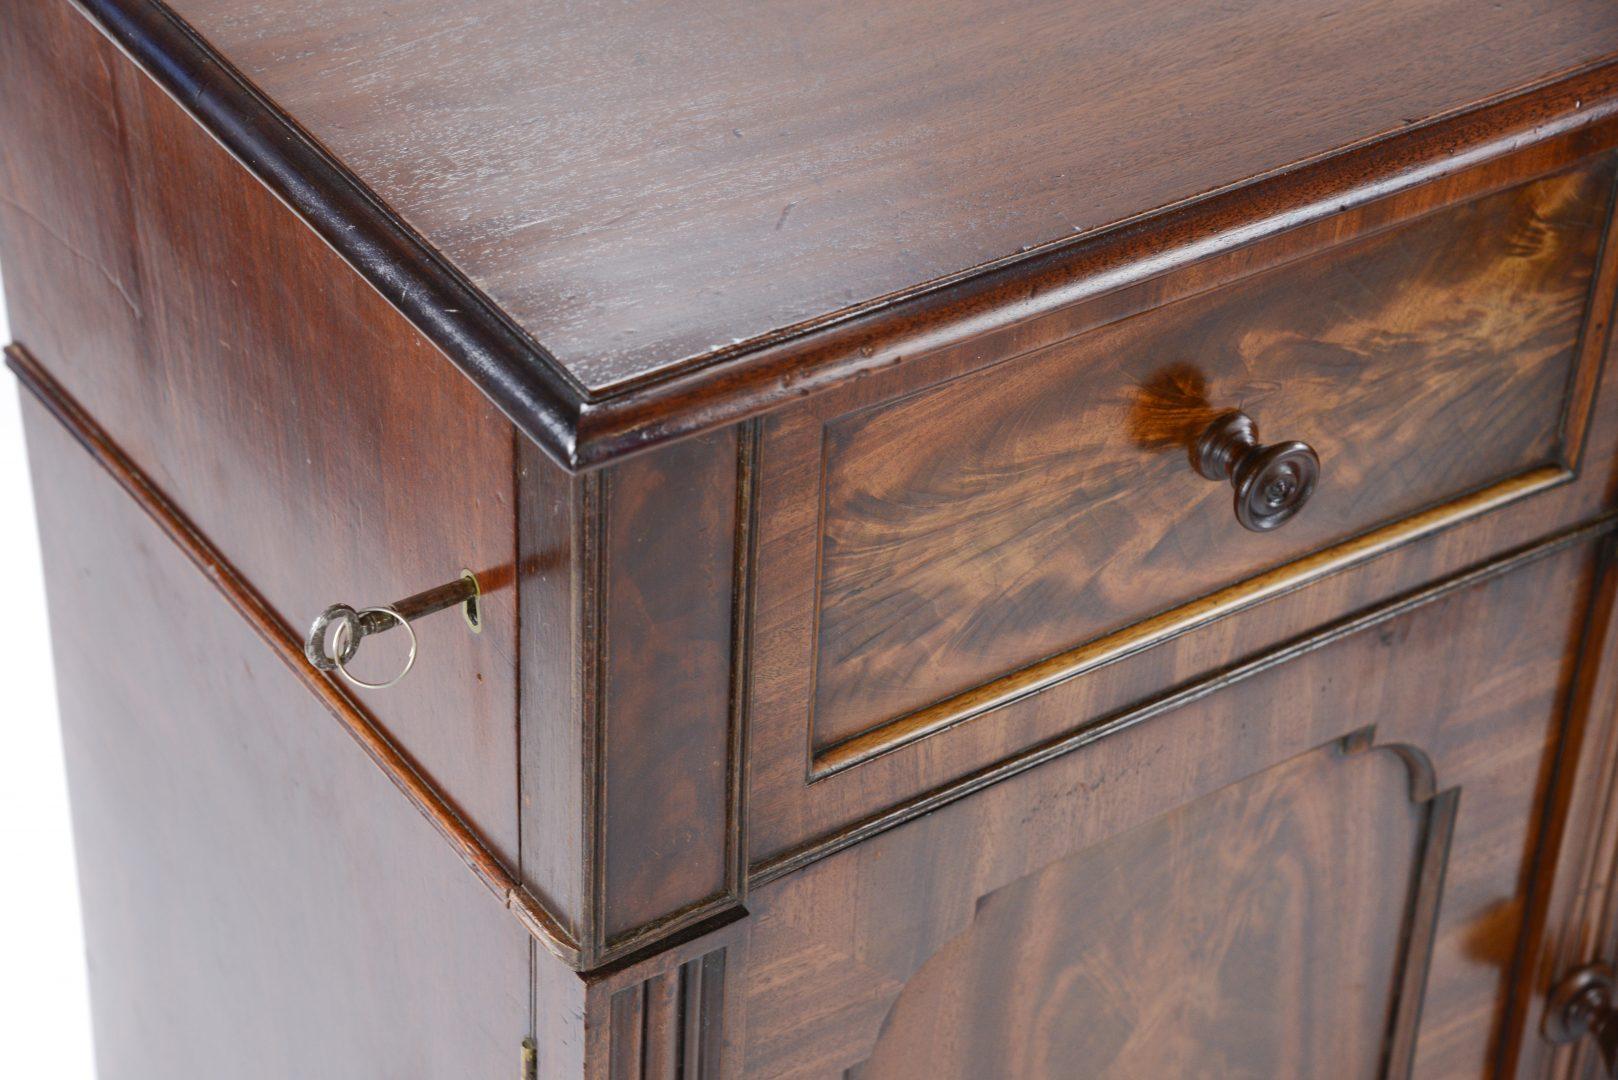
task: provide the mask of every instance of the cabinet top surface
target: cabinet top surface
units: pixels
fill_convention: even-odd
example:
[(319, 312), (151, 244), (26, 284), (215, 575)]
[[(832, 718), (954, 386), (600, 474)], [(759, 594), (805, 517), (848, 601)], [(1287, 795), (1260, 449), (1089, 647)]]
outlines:
[(170, 6), (552, 356), (587, 398), (617, 392), (793, 329), (1295, 165), (1618, 54), (1618, 8), (1608, 0), (1478, 3), (1474, 0), (1256, 0), (1186, 3), (1131, 0), (829, 4), (818, 0), (721, 0), (700, 4), (406, 0), (170, 0)]

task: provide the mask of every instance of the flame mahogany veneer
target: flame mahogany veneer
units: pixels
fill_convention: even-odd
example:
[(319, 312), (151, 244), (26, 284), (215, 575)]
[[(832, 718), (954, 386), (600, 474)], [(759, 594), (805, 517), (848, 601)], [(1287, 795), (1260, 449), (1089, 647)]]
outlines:
[[(1251, 3), (642, 4), (332, 0), (17, 0), (0, 21), (0, 245), (44, 540), (102, 1074), (108, 1077), (1054, 1078), (1584, 1075), (1595, 1050), (1542, 1037), (1547, 996), (1566, 973), (1618, 960), (1618, 567), (1618, 414), (1610, 326), (1618, 290), (1618, 13), (1603, 0), (1481, 6), (1454, 0)], [(397, 689), (363, 695), (306, 663), (300, 632), (329, 602), (386, 603), (466, 570), (482, 583), (482, 633), (446, 615), (421, 622), (419, 664)], [(1239, 409), (1258, 433), (1227, 444), (1249, 525), (1275, 507), (1297, 515), (1262, 533), (1237, 523), (1231, 478), (1196, 447)], [(1255, 474), (1265, 443), (1319, 470)]]

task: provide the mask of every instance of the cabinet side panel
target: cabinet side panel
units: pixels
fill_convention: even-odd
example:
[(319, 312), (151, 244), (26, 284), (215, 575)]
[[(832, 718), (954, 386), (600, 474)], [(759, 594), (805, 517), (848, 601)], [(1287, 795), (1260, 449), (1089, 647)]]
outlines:
[(6, 136), (0, 143), (0, 257), (3, 261), (11, 334), (41, 357), (71, 358), (80, 363), (123, 352), (142, 339), (145, 311), (133, 237), (134, 224), (126, 178), (113, 69), (118, 55), (61, 0), (25, 0), (8, 6), (0, 27), (0, 121)]
[(298, 1076), (497, 1076), (511, 1073), (528, 1026), (528, 936), (452, 851), (153, 524), (39, 407), (28, 401), (26, 417), (41, 524), (89, 954), (98, 1053), (103, 1077)]
[(517, 862), (513, 433), (510, 424), (389, 305), (63, 0), (24, 0), (7, 6), (0, 32), (0, 240), (13, 334), (273, 607), (287, 628), (303, 628), (328, 603), (385, 604), (473, 570), (484, 586), (484, 632), (474, 637), (454, 615), (422, 622), (419, 662), (403, 688), (366, 699), (383, 725), (509, 864)]

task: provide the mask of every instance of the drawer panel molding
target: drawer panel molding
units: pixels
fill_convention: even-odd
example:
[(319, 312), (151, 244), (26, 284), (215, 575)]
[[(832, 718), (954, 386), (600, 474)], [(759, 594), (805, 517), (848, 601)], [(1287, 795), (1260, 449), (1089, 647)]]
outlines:
[[(877, 386), (764, 422), (758, 646), (771, 661), (762, 713), (772, 726), (798, 701), (811, 752), (804, 777), (811, 784), (1430, 536), (1576, 480), (1592, 420), (1618, 274), (1609, 243), (1615, 156), (1539, 148), (1556, 166), (1537, 175), (1531, 158), (1492, 164), (1442, 187), (1370, 206), (1329, 230), (1269, 241), (1183, 282), (1157, 285), (1158, 305), (1119, 296), (1112, 321), (1070, 316), (1075, 333), (898, 395)], [(1186, 458), (1199, 433), (1223, 412), (1241, 408), (1265, 429), (1319, 448), (1322, 475), (1310, 506), (1272, 536), (1247, 534), (1230, 518), (1229, 492), (1199, 478)]]
[[(1404, 222), (1315, 258), (1274, 268), (1220, 291), (1193, 297), (907, 399), (840, 417), (825, 428), (812, 724), (816, 773), (832, 771), (1252, 603), (1383, 549), (1573, 478), (1588, 417), (1601, 341), (1580, 348), (1613, 181), (1613, 158)], [(1194, 438), (1225, 407), (1241, 407), (1273, 429), (1315, 443), (1326, 465), (1310, 509), (1274, 537), (1255, 538), (1231, 527), (1227, 496), (1196, 480), (1185, 460)]]
[[(799, 852), (1149, 704), (1160, 694), (1281, 648), (1325, 625), (1606, 516), (1618, 477), (1618, 397), (1604, 379), (1618, 276), (1612, 207), (1616, 168), (1610, 142), (1558, 136), (1339, 215), (934, 353), (765, 418), (759, 426), (755, 555), (751, 574), (747, 736), (749, 862), (755, 874)], [(1249, 533), (1231, 515), (1231, 489), (1198, 476), (1188, 448), (1215, 416), (1235, 408), (1250, 415), (1267, 442), (1304, 441), (1320, 455), (1320, 481), (1308, 505), (1276, 531)]]

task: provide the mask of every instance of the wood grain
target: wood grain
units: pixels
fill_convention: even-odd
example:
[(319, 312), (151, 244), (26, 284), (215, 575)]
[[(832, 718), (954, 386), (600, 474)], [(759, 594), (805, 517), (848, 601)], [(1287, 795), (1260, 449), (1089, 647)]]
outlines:
[[(1390, 1022), (1395, 1013), (1402, 938), (1408, 931), (1428, 810), (1406, 797), (1412, 781), (1405, 764), (1390, 753), (1347, 764), (1336, 748), (1325, 748), (1204, 797), (1089, 850), (1068, 857), (980, 898), (969, 926), (930, 957), (893, 1004), (872, 1057), (849, 1073), (854, 1080), (913, 1077), (1061, 1077), (1078, 1061), (1096, 1079), (1196, 1074), (1224, 1077), (1381, 1077)], [(1365, 840), (1343, 844), (1347, 821)]]
[(497, 1076), (510, 1074), (528, 1026), (528, 934), (276, 657), (169, 540), (46, 412), (30, 401), (25, 407), (38, 511), (48, 536), (46, 567), (87, 937), (99, 1072), (106, 1077), (217, 1077), (224, 1062), (232, 1076)]
[[(1414, 1054), (1414, 1076), (1485, 1074), (1502, 1031), (1544, 805), (1557, 764), (1594, 561), (1590, 543), (1556, 547), (1368, 618), (1351, 632), (1277, 663), (1256, 666), (1170, 708), (752, 891), (748, 969), (742, 974), (749, 1074), (786, 1077), (831, 1075), (869, 1060), (873, 1076), (907, 1055), (917, 1074), (972, 1075), (972, 1051), (1004, 1043), (1030, 1076), (1064, 1075), (1057, 1052), (1078, 1040), (1131, 1075), (1229, 1065), (1231, 1075), (1310, 1075), (1309, 1055), (1331, 1051), (1373, 1075), (1394, 1029), (1391, 996), (1398, 966), (1416, 959), (1400, 942), (1419, 858), (1422, 804), (1436, 793), (1458, 791)], [(934, 1022), (929, 1045), (907, 1016), (917, 1005), (938, 1016), (981, 1000), (982, 1033)], [(1374, 724), (1373, 750), (1341, 761), (1320, 752)], [(1027, 959), (1000, 996), (982, 994), (1016, 957)], [(1366, 977), (1317, 984), (1315, 966)], [(1017, 979), (1049, 987), (1054, 997), (1016, 990)], [(977, 934), (1003, 942), (1011, 955), (983, 949)], [(1411, 773), (1404, 759), (1413, 755), (1431, 763)]]
[[(1439, 116), (1406, 121), (1396, 140), (1380, 137), (1272, 170), (1122, 222), (999, 260), (970, 274), (933, 282), (782, 332), (724, 347), (701, 364), (605, 398), (593, 397), (570, 378), (544, 348), (522, 332), (430, 244), (379, 202), (356, 174), (249, 83), (234, 66), (157, 0), (74, 0), (168, 92), (453, 360), (516, 424), (567, 469), (588, 467), (669, 439), (716, 427), (1013, 322), (1304, 223), (1312, 222), (1540, 140), (1609, 125), (1618, 107), (1618, 68), (1577, 68)], [(1155, 223), (1149, 231), (1132, 227), (1147, 216)]]
[[(0, 108), (19, 117), (18, 137), (7, 141), (0, 226), (16, 333), (125, 454), (266, 600), (282, 628), (301, 628), (329, 602), (383, 603), (473, 568), (485, 586), (485, 633), (474, 637), (451, 615), (422, 623), (420, 660), (403, 692), (366, 697), (385, 731), (558, 919), (563, 940), (581, 942), (586, 965), (653, 924), (694, 920), (740, 891), (731, 691), (738, 459), (736, 433), (727, 431), (630, 462), (598, 479), (570, 478), (543, 457), (384, 301), (65, 4), (30, 1), (1, 32), (20, 60), (0, 74)], [(610, 586), (596, 559), (611, 561)]]
[(466, 823), (446, 798), (351, 696), (308, 662), (302, 639), (285, 630), (267, 604), (239, 572), (110, 440), (73, 399), (19, 346), (9, 346), (5, 353), (6, 364), (29, 393), (212, 585), (269, 652), (285, 665), (417, 811), (436, 828), (449, 846), (483, 884), (516, 916), (546, 951), (572, 965), (579, 962), (579, 948), (567, 929), (493, 852), (487, 839)]
[(1548, 810), (1528, 917), (1533, 930), (1518, 958), (1514, 993), (1520, 1022), (1502, 1033), (1499, 1076), (1561, 1076), (1594, 1075), (1575, 1066), (1590, 1048), (1552, 1046), (1538, 1034), (1550, 986), (1574, 968), (1612, 954), (1612, 909), (1618, 839), (1613, 811), (1618, 769), (1618, 726), (1611, 722), (1618, 696), (1613, 660), (1618, 648), (1614, 619), (1618, 614), (1618, 569), (1610, 539), (1606, 544), (1579, 659), (1564, 740), (1566, 766), (1559, 771)]
[(421, 653), (406, 692), (370, 698), (382, 723), (513, 866), (517, 861), (513, 428), (404, 320), (64, 2), (28, 0), (0, 20), (0, 112), (8, 127), (0, 164), (0, 233), (12, 332), (266, 599), (285, 626), (301, 631), (328, 603), (383, 604), (473, 570), (484, 585), (485, 633), (474, 636), (451, 614), (420, 625)]
[(357, 0), (317, 5), (180, 0), (171, 5), (549, 350), (590, 393), (608, 391), (753, 339), (1373, 138), (1618, 52), (1618, 17), (1597, 0), (1562, 0), (1530, 13), (1441, 0), (1331, 4), (1283, 2), (1169, 10), (1116, 0), (1087, 4), (1082, 13), (1050, 0), (988, 6), (976, 2), (868, 4), (855, 19), (834, 5), (727, 3), (679, 13), (643, 4), (544, 9), (498, 0), (449, 19), (432, 0), (390, 4), (385, 17)]
[[(1423, 508), (1565, 458), (1561, 434), (1596, 256), (1612, 190), (1613, 161), (1604, 161), (1437, 213), (1213, 293), (1183, 301), (894, 405), (841, 417), (827, 427), (813, 738), (821, 749), (987, 680), (1228, 585), (1256, 567), (1272, 566)], [(1323, 456), (1323, 480), (1307, 510), (1274, 535), (1253, 537), (1235, 526), (1228, 488), (1206, 482), (1188, 467), (1187, 450), (1218, 411), (1238, 406), (1254, 416), (1268, 439), (1305, 439)]]
[[(983, 4), (557, 6), (99, 0), (24, 0), (0, 25), (0, 235), (24, 378), (116, 484), (32, 414), (48, 538), (107, 1072), (207, 1076), (245, 1050), (247, 1075), (828, 1076), (1165, 1075), (1529, 1075), (1583, 1064), (1534, 1036), (1542, 992), (1567, 966), (1612, 958), (1612, 533), (1618, 518), (1618, 396), (1604, 377), (1617, 281), (1618, 20), (1596, 0), (1555, 0), (1530, 12), (1433, 0), (1223, 6)], [(297, 658), (294, 629), (329, 600), (390, 600), (466, 567), (490, 585), (485, 635), (428, 622), (414, 691), (356, 702)], [(1302, 517), (1271, 537), (1239, 530), (1225, 490), (1192, 475), (1185, 448), (1217, 410), (1241, 406), (1269, 440), (1307, 438), (1325, 458), (1324, 484)], [(103, 621), (71, 617), (93, 595), (117, 608)]]
[(606, 945), (669, 916), (697, 917), (691, 909), (707, 901), (730, 902), (739, 890), (733, 856), (735, 805), (732, 765), (733, 566), (736, 558), (739, 454), (735, 430), (690, 440), (617, 466), (605, 473), (600, 511), (602, 603), (600, 734), (600, 932)]
[[(1326, 344), (1305, 352), (1301, 370), (1315, 370), (1307, 401), (1292, 398), (1288, 339), (1266, 353), (1259, 344), (1277, 341), (1260, 307), (1245, 316), (1219, 302), (1319, 268), (1408, 229), (1441, 228), (1451, 210), (1473, 214), (1496, 198), (1504, 205), (1531, 189), (1609, 168), (1607, 135), (1558, 136), (1313, 224), (916, 359), (808, 399), (763, 421), (750, 685), (749, 834), (755, 871), (812, 858), (928, 805), (930, 795), (1264, 652), (1349, 612), (1495, 557), (1602, 513), (1617, 482), (1618, 397), (1595, 376), (1607, 364), (1618, 247), (1609, 215), (1582, 328), (1563, 324), (1561, 349), (1575, 336), (1574, 353), (1538, 354), (1572, 385), (1552, 388), (1546, 398), (1490, 399), (1489, 375), (1456, 357), (1450, 382), (1428, 387), (1436, 411), (1450, 388), (1474, 385), (1482, 393), (1456, 405), (1456, 416), (1476, 405), (1499, 432), (1515, 431), (1523, 463), (1546, 452), (1552, 462), (1370, 531), (1350, 489), (1303, 557), (1270, 562), (1309, 529), (1313, 506), (1286, 528), (1262, 537), (1242, 531), (1231, 517), (1229, 496), (1191, 473), (1182, 451), (1173, 449), (1175, 399), (1141, 393), (1153, 374), (1184, 360), (1087, 348), (1086, 341), (1133, 341), (1175, 311), (1203, 311), (1205, 325), (1228, 335), (1168, 337), (1164, 347), (1225, 349), (1207, 367), (1260, 401), (1267, 438), (1311, 435), (1282, 421), (1268, 422), (1262, 411), (1289, 401), (1350, 441), (1338, 444), (1365, 467), (1379, 468), (1405, 496), (1419, 496), (1434, 476), (1396, 466), (1382, 451), (1402, 447), (1447, 463), (1454, 492), (1463, 491), (1472, 459), (1464, 449), (1469, 422), (1436, 414), (1430, 428), (1393, 421), (1397, 394), (1361, 403), (1373, 411), (1359, 440), (1353, 410), (1334, 412), (1323, 403), (1375, 368), (1345, 351), (1336, 379), (1326, 374), (1333, 354)], [(909, 445), (909, 461), (923, 469), (935, 447), (1000, 445), (1010, 456), (1018, 448), (1009, 433), (1046, 429), (1062, 437), (1022, 445), (1034, 461), (1064, 462), (1081, 471), (1110, 444), (1106, 433), (1070, 421), (1093, 411), (1107, 419), (1119, 452), (1156, 480), (1137, 493), (1120, 483), (1118, 501), (1090, 510), (1087, 531), (1063, 531), (1058, 517), (1038, 544), (1007, 529), (998, 548), (992, 529), (961, 520), (962, 536), (989, 533), (987, 547), (938, 535), (929, 550), (961, 573), (933, 578), (949, 595), (969, 595), (993, 574), (975, 569), (974, 551), (988, 568), (1010, 548), (1057, 553), (1049, 562), (1057, 583), (1062, 551), (1092, 551), (1103, 564), (1112, 555), (1091, 534), (1116, 535), (1127, 563), (1132, 549), (1162, 565), (1176, 565), (1190, 581), (1166, 579), (1156, 605), (1142, 604), (1134, 623), (1106, 630), (1095, 606), (1130, 605), (1137, 582), (1125, 573), (1091, 594), (1090, 603), (1042, 606), (984, 604), (978, 626), (970, 627), (989, 654), (1009, 653), (990, 628), (1015, 634), (1033, 609), (1047, 611), (1050, 638), (1004, 657), (986, 682), (831, 745), (813, 742), (827, 432), (844, 422), (879, 424), (885, 408), (930, 417), (931, 402), (952, 402), (964, 421)], [(1382, 296), (1390, 308), (1438, 331), (1448, 312), (1421, 312), (1420, 293), (1378, 292), (1375, 279), (1341, 286), (1346, 312), (1370, 311)], [(1036, 396), (1000, 395), (1025, 365), (1044, 365), (1045, 386), (1092, 385), (1094, 393), (1069, 399), (1071, 418)], [(1007, 480), (1036, 507), (1061, 504), (1061, 485), (1042, 485), (1039, 469)], [(978, 490), (1010, 520), (1041, 523), (1014, 503), (997, 502), (999, 488), (986, 469)], [(1302, 325), (1331, 325), (1336, 307), (1291, 301)], [(894, 502), (893, 514), (950, 515), (949, 500)], [(1142, 509), (1139, 527), (1162, 541), (1155, 551), (1134, 544), (1122, 505)], [(942, 686), (955, 676), (953, 664), (919, 665), (907, 676)], [(927, 573), (898, 556), (870, 588)], [(1007, 405), (998, 422), (971, 419), (974, 401), (993, 397)], [(1193, 583), (1202, 563), (1229, 557), (1232, 577)], [(1465, 288), (1467, 270), (1431, 277), (1426, 287), (1441, 293)], [(882, 679), (866, 687), (872, 698), (901, 699), (909, 687)], [(1158, 450), (1134, 445), (1138, 428), (1171, 432)], [(1396, 331), (1363, 345), (1372, 358), (1401, 341)], [(1068, 564), (1075, 581), (1106, 578), (1086, 561)], [(1101, 450), (1063, 457), (1063, 438)], [(1578, 316), (1526, 315), (1518, 328)], [(1137, 378), (1089, 374), (1137, 364)], [(968, 650), (957, 655), (966, 668), (988, 666)], [(1063, 638), (1063, 630), (1086, 624), (1102, 631)], [(1516, 353), (1499, 374), (1511, 377), (1526, 354)], [(941, 622), (960, 617), (947, 603), (936, 606)], [(1330, 491), (1334, 456), (1327, 455), (1323, 491)], [(1154, 521), (1176, 518), (1182, 527), (1157, 531)], [(1419, 371), (1424, 356), (1405, 356), (1404, 366)], [(1540, 416), (1540, 435), (1528, 434), (1530, 414)], [(1273, 377), (1255, 379), (1249, 365), (1268, 369)]]
[(519, 602), (519, 692), (518, 696), (519, 788), (523, 871), (578, 943), (589, 939), (586, 929), (594, 918), (592, 837), (593, 730), (583, 718), (593, 716), (596, 661), (590, 643), (596, 582), (585, 572), (593, 557), (592, 478), (572, 477), (553, 467), (533, 443), (518, 440), (517, 533), (519, 556), (515, 585)]
[(717, 1080), (721, 1075), (723, 994), (726, 971), (726, 951), (721, 949), (692, 958), (610, 994), (611, 1051), (606, 1074), (613, 1080)]

